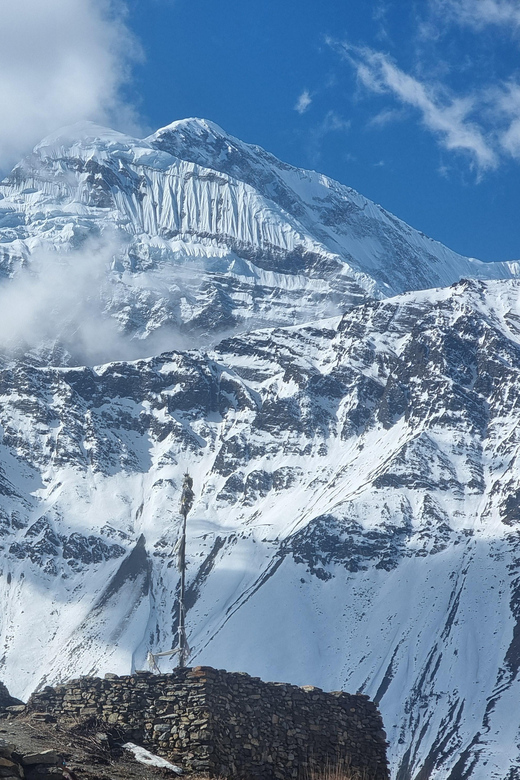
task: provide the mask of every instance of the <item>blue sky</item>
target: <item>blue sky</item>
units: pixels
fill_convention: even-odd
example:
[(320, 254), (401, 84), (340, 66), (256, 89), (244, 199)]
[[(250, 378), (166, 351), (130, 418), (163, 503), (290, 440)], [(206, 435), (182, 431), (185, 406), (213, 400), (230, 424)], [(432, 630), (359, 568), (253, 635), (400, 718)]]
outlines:
[(91, 119), (140, 135), (186, 116), (208, 117), (242, 140), (259, 144), (294, 165), (320, 170), (363, 193), (414, 226), (462, 253), (487, 260), (520, 259), (520, 0), (386, 0), (371, 2), (336, 0), (98, 0), (18, 0), (3, 7), (0, 34), (0, 171), (5, 171), (46, 134), (81, 119)]
[(136, 68), (133, 84), (141, 113), (153, 128), (185, 116), (204, 116), (245, 141), (257, 143), (292, 164), (321, 170), (373, 199), (409, 223), (460, 252), (489, 260), (520, 258), (520, 165), (520, 3), (507, 0), (450, 0), (354, 3), (344, 0), (265, 0), (259, 3), (246, 0), (132, 0), (128, 22), (142, 43), (145, 60)]

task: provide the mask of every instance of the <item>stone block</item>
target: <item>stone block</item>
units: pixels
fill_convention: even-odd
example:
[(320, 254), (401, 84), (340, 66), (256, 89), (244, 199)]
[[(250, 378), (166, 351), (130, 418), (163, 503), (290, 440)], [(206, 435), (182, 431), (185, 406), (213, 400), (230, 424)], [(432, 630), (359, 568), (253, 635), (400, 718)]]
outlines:
[(0, 756), (4, 758), (10, 759), (12, 754), (15, 749), (15, 746), (3, 739), (0, 739)]
[(22, 767), (17, 763), (6, 759), (2, 759), (2, 762), (7, 762), (4, 764), (0, 764), (0, 778), (24, 778), (24, 771)]
[(7, 777), (11, 775), (16, 777), (20, 777), (21, 767), (15, 762), (3, 757), (0, 757), (0, 776)]
[(26, 780), (58, 780), (58, 778), (62, 780), (63, 776), (63, 772), (61, 767), (57, 767), (42, 765), (41, 764), (26, 770), (25, 776)]
[(40, 752), (27, 754), (22, 755), (22, 766), (29, 766), (38, 764), (47, 765), (55, 765), (61, 762), (61, 758), (55, 750), (45, 750)]

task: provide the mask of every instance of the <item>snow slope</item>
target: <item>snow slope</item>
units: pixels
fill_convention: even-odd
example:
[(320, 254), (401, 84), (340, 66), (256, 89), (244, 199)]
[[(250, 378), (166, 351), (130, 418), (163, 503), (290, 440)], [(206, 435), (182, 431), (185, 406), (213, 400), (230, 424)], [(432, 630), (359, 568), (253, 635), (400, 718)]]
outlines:
[(304, 327), (268, 330), (227, 339), (211, 352), (168, 353), (152, 359), (92, 368), (39, 368), (20, 362), (1, 371), (2, 569), (1, 675), (15, 695), (25, 696), (37, 686), (83, 673), (123, 672), (144, 666), (147, 651), (171, 647), (175, 640), (178, 578), (174, 550), (179, 530), (178, 499), (184, 469), (193, 473), (197, 498), (189, 523), (188, 626), (193, 662), (249, 671), (262, 677), (369, 693), (380, 704), (389, 738), (394, 778), (513, 778), (520, 765), (516, 743), (520, 720), (513, 705), (519, 694), (518, 614), (518, 552), (520, 324), (519, 281), (463, 282), (447, 289), (402, 295), (382, 302), (370, 302), (341, 317)]
[(178, 575), (176, 567), (180, 488), (186, 467), (194, 477), (196, 501), (188, 522), (188, 623), (193, 662), (246, 671), (272, 679), (366, 692), (379, 703), (387, 727), (394, 780), (512, 780), (520, 776), (520, 719), (516, 714), (520, 660), (519, 452), (520, 290), (517, 264), (486, 264), (456, 255), (349, 189), (317, 173), (295, 169), (203, 120), (179, 121), (140, 141), (86, 122), (45, 139), (0, 186), (0, 629), (0, 677), (22, 698), (39, 686), (83, 674), (125, 672), (144, 666), (147, 652), (168, 649), (176, 642)]

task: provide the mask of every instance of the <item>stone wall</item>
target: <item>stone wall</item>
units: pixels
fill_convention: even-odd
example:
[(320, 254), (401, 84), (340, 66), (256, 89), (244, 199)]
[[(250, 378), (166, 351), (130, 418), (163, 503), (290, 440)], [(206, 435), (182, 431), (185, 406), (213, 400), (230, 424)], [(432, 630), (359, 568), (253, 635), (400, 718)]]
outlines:
[(145, 672), (123, 677), (111, 675), (104, 679), (84, 677), (55, 688), (47, 688), (31, 697), (28, 704), (30, 710), (50, 712), (57, 718), (85, 719), (94, 718), (110, 727), (119, 728), (126, 738), (139, 742), (152, 751), (187, 769), (252, 780), (289, 780), (308, 777), (312, 771), (328, 767), (347, 766), (362, 773), (363, 780), (388, 780), (385, 735), (380, 714), (368, 697), (340, 692), (326, 693), (312, 686), (300, 687), (282, 683), (266, 683), (242, 673), (231, 673), (206, 667), (176, 670), (169, 675), (155, 675)]

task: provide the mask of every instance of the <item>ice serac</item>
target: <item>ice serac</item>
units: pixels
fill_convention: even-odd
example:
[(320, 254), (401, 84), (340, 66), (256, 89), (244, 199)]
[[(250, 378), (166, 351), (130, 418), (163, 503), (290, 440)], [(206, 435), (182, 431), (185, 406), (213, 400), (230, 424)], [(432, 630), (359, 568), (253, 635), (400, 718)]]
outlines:
[[(142, 141), (87, 122), (62, 130), (41, 142), (0, 185), (0, 273), (9, 279), (51, 251), (55, 264), (65, 263), (64, 254), (73, 267), (80, 252), (103, 258), (97, 273), (97, 289), (102, 315), (134, 342), (134, 356), (150, 354), (179, 343), (173, 334), (205, 339), (215, 334), (271, 325), (291, 325), (335, 314), (372, 297), (380, 298), (406, 291), (450, 284), (462, 277), (504, 278), (518, 274), (516, 264), (485, 264), (459, 255), (423, 235), (351, 189), (320, 174), (288, 166), (260, 148), (240, 142), (208, 121), (193, 119), (176, 122)], [(66, 334), (75, 331), (73, 322), (64, 322), (58, 334), (71, 347)]]
[(125, 673), (145, 665), (147, 653), (170, 649), (176, 642), (179, 577), (176, 564), (180, 492), (185, 469), (192, 474), (197, 497), (188, 522), (187, 622), (193, 662), (243, 670), (264, 678), (367, 693), (380, 704), (389, 738), (394, 780), (513, 780), (520, 775), (518, 698), (520, 693), (520, 282), (515, 264), (485, 264), (459, 256), (407, 226), (355, 192), (316, 173), (298, 170), (200, 120), (183, 120), (142, 141), (87, 123), (46, 138), (0, 186), (0, 265), (6, 290), (45, 267), (87, 266), (109, 246), (108, 259), (95, 276), (104, 336), (108, 322), (152, 353), (160, 332), (182, 334), (193, 348), (95, 365), (72, 365), (74, 311), (50, 349), (0, 357), (0, 675), (14, 695), (24, 698), (37, 687), (83, 674)]
[(501, 278), (518, 275), (518, 270), (515, 263), (485, 264), (477, 260), (463, 257), (411, 227), (378, 205), (365, 198), (354, 190), (314, 171), (303, 170), (284, 163), (260, 147), (247, 144), (227, 134), (215, 123), (199, 119), (187, 119), (172, 123), (146, 139), (152, 146), (199, 165), (220, 171), (248, 184), (288, 213), (296, 216), (306, 232), (312, 235), (342, 261), (351, 272), (368, 276), (372, 281), (372, 288), (381, 297), (405, 291), (447, 285), (463, 277)]

